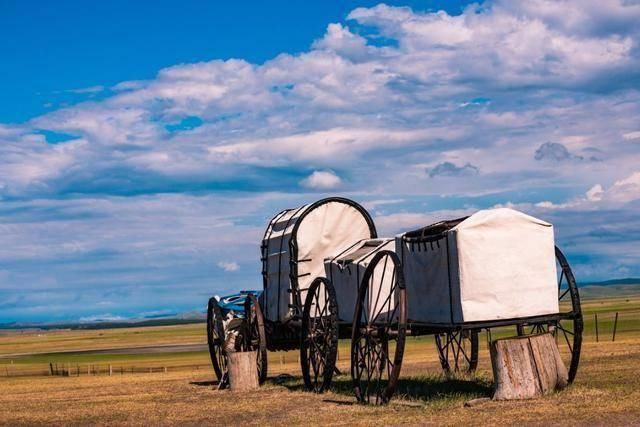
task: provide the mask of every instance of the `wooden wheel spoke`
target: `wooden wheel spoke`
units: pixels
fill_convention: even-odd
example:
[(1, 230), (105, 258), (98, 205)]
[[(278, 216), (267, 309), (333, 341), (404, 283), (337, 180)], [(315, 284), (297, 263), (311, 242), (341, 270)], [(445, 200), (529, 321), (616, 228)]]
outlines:
[[(370, 325), (374, 324), (377, 319), (382, 312), (382, 308), (370, 321), (369, 325)], [(389, 294), (383, 302), (382, 307), (384, 307), (387, 303), (389, 300), (389, 304), (393, 295), (393, 294), (391, 291)]]
[(561, 265), (561, 273), (558, 282), (558, 289), (560, 289), (562, 282), (563, 279), (565, 274), (563, 265), (562, 267)]
[(572, 353), (573, 352), (573, 348), (571, 344), (567, 333), (569, 332), (562, 327), (558, 325), (557, 329), (560, 329), (562, 332), (568, 347), (570, 352)]
[(560, 329), (565, 333), (569, 334), (573, 336), (575, 335), (574, 332), (571, 331), (565, 328), (559, 323), (558, 323), (556, 327)]
[(405, 330), (398, 326), (406, 321), (406, 295), (401, 280), (402, 276), (397, 269), (400, 264), (395, 253), (383, 250), (375, 254), (366, 269), (360, 285), (353, 326), (352, 351), (352, 373), (354, 389), (359, 402), (381, 404), (386, 403), (396, 387), (404, 348)]
[[(378, 292), (377, 293), (375, 303), (372, 308), (375, 314), (376, 307), (377, 307), (384, 282), (384, 278), (386, 271), (388, 259), (388, 257), (385, 257), (385, 259), (383, 269), (382, 276), (379, 282)], [(378, 317), (379, 313), (377, 313), (373, 318), (372, 323), (374, 322), (377, 317)], [(386, 304), (383, 302), (382, 307)], [(372, 278), (373, 280), (373, 276), (372, 274)]]

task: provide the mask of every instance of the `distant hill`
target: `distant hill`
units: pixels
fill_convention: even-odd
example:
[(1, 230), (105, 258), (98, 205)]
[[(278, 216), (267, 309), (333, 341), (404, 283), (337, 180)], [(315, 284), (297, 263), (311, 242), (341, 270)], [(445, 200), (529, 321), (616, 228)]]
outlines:
[(581, 299), (615, 298), (621, 298), (636, 297), (640, 296), (640, 284), (636, 283), (637, 284), (605, 285), (592, 285), (579, 287), (579, 292)]
[(177, 325), (185, 324), (200, 323), (206, 321), (206, 314), (198, 311), (188, 311), (190, 312), (177, 313), (161, 316), (147, 316), (140, 318), (123, 319), (121, 320), (98, 319), (89, 321), (71, 321), (33, 322), (22, 322), (0, 323), (0, 330), (15, 329), (40, 329), (44, 330), (59, 329), (89, 329), (87, 330), (154, 326)]
[(88, 322), (17, 322), (0, 324), (0, 330), (5, 329), (39, 329), (43, 330), (64, 329), (80, 330), (84, 329), (88, 330), (103, 329), (128, 328), (135, 327), (155, 326), (176, 325), (198, 323), (204, 322), (206, 318), (163, 318), (161, 319), (135, 320), (127, 321), (110, 321)]
[(622, 285), (640, 285), (640, 278), (625, 278), (621, 279), (616, 279), (598, 282), (594, 282), (582, 283), (579, 284), (580, 287), (593, 286), (599, 286)]
[[(150, 326), (177, 325), (181, 324), (200, 323), (206, 321), (206, 314), (198, 311), (153, 315), (148, 315), (142, 318), (133, 319), (115, 320), (72, 321), (58, 322), (17, 322), (0, 324), (0, 330), (17, 329), (99, 329), (122, 328)], [(595, 282), (584, 282), (578, 284), (581, 298), (588, 298), (625, 297), (634, 295), (640, 295), (640, 278), (624, 278)]]

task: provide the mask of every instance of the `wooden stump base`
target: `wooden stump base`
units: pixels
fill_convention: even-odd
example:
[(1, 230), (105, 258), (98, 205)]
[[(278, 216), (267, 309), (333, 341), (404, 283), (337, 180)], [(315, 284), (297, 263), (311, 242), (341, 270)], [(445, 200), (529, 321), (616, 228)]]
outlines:
[(538, 335), (523, 336), (500, 339), (492, 342), (490, 350), (495, 384), (494, 400), (528, 399), (543, 395), (566, 387), (568, 383), (568, 373), (560, 357), (559, 351), (553, 335), (546, 333)]
[(258, 389), (259, 385), (257, 369), (257, 353), (253, 351), (251, 352), (233, 352), (228, 354), (228, 376), (230, 389), (233, 391), (248, 391)]

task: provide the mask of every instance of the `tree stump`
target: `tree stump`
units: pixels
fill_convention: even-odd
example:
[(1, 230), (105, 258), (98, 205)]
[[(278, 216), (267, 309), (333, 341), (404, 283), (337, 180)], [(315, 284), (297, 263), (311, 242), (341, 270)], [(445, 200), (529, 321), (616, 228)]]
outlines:
[(514, 337), (496, 340), (491, 343), (491, 356), (495, 387), (493, 400), (528, 399), (543, 395), (566, 387), (568, 383), (568, 372), (561, 359), (557, 345), (552, 334), (546, 334)]
[(259, 386), (257, 368), (257, 354), (254, 350), (250, 352), (233, 352), (228, 354), (228, 374), (230, 389), (233, 391), (247, 391), (257, 389)]

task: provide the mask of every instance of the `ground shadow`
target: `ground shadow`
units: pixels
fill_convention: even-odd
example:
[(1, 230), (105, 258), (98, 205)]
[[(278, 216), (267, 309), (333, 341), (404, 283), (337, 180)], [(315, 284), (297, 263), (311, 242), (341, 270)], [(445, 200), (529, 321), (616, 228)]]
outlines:
[(211, 381), (195, 381), (189, 382), (190, 385), (203, 386), (211, 387), (212, 386), (216, 386), (218, 385), (218, 381), (213, 380)]
[[(482, 397), (490, 397), (492, 392), (492, 382), (480, 377), (465, 377), (429, 376), (401, 378), (396, 389), (395, 396), (424, 401), (447, 400), (452, 398), (461, 399), (472, 399)], [(334, 378), (330, 390), (336, 393), (353, 397), (353, 385), (350, 376), (342, 375)], [(272, 383), (283, 386), (292, 391), (304, 391), (304, 386), (300, 377), (296, 376), (284, 381)], [(387, 385), (383, 381), (383, 386)]]

